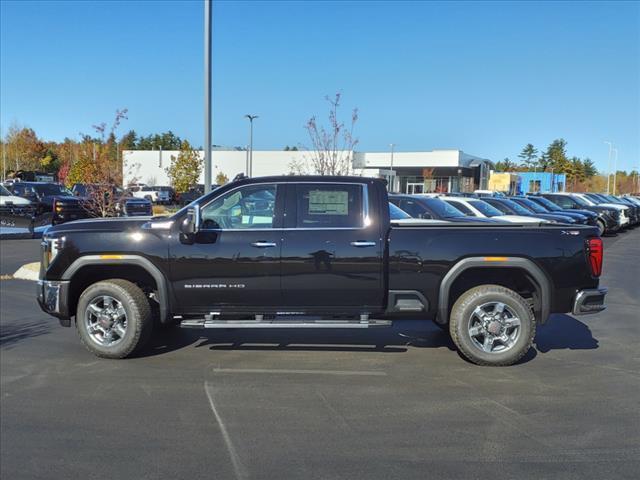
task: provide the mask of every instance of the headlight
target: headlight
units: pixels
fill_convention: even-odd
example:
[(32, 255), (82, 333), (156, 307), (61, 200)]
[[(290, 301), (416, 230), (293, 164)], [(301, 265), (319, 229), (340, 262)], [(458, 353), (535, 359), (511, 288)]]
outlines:
[(42, 243), (42, 244), (45, 249), (45, 255), (46, 263), (45, 268), (53, 262), (53, 261), (64, 247), (65, 243), (65, 237), (59, 237), (57, 238), (45, 238)]

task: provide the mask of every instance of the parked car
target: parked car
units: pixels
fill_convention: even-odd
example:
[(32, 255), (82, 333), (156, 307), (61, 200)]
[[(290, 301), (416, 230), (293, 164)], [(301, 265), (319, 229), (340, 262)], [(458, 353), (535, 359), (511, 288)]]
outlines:
[(598, 206), (579, 197), (563, 193), (544, 193), (538, 195), (552, 202), (564, 209), (574, 210), (580, 212), (585, 210), (593, 212), (598, 215), (597, 223), (600, 234), (617, 232), (622, 226), (620, 209), (604, 206)]
[(572, 226), (570, 236), (563, 225), (468, 224), (391, 222), (385, 181), (360, 177), (281, 176), (244, 179), (218, 188), (167, 219), (114, 219), (64, 224), (49, 228), (43, 237), (37, 300), (43, 310), (59, 318), (62, 325), (71, 326), (73, 319), (82, 343), (97, 356), (111, 358), (129, 357), (149, 340), (155, 323), (169, 325), (178, 321), (183, 328), (365, 328), (390, 325), (394, 319), (431, 319), (450, 332), (452, 340), (466, 359), (481, 365), (512, 365), (531, 348), (537, 327), (553, 313), (589, 314), (603, 310), (606, 290), (599, 286), (603, 255), (603, 243), (594, 227)]
[(91, 212), (92, 208), (90, 198), (96, 194), (113, 195), (116, 200), (114, 203), (114, 216), (149, 216), (153, 215), (152, 203), (148, 199), (133, 197), (119, 187), (95, 184), (89, 184), (77, 183), (72, 186), (72, 191), (79, 199), (82, 206), (95, 216), (99, 216), (99, 212)]
[(164, 191), (168, 192), (169, 197), (168, 204), (172, 205), (177, 203), (177, 194), (174, 188), (170, 186), (156, 186), (158, 187), (154, 187), (159, 191)]
[(128, 189), (129, 193), (134, 197), (139, 198), (143, 198), (157, 204), (166, 204), (170, 203), (170, 192), (161, 188), (149, 186), (130, 186)]
[(640, 207), (631, 202), (625, 201), (624, 199), (611, 195), (605, 194), (585, 193), (583, 194), (593, 201), (598, 204), (608, 204), (619, 205), (628, 207), (629, 221), (630, 225), (637, 225), (640, 221)]
[(459, 210), (464, 214), (471, 217), (486, 218), (490, 218), (498, 221), (512, 223), (529, 223), (531, 224), (550, 223), (545, 220), (542, 220), (527, 216), (505, 214), (482, 199), (476, 198), (448, 197), (442, 197), (443, 200), (454, 207)]
[(620, 205), (616, 203), (609, 200), (599, 199), (595, 199), (583, 193), (571, 193), (572, 197), (579, 198), (593, 206), (611, 207), (617, 209), (620, 213), (620, 222), (622, 227), (628, 227), (631, 222), (631, 212), (629, 207)]
[[(192, 187), (186, 192), (180, 193), (178, 196), (178, 203), (183, 206), (184, 206), (194, 201), (204, 195), (204, 184), (199, 184)], [(218, 188), (218, 185), (212, 185), (212, 189)]]
[(13, 195), (6, 187), (0, 184), (0, 226), (4, 227), (31, 228), (34, 215), (34, 208), (31, 201), (25, 198)]
[(593, 226), (597, 226), (597, 222), (598, 214), (587, 210), (573, 210), (563, 209), (554, 203), (544, 197), (528, 195), (524, 197), (512, 197), (515, 199), (525, 199), (532, 203), (541, 207), (550, 213), (558, 213), (558, 214), (571, 216), (572, 218), (576, 219), (577, 223), (585, 224)]
[(526, 216), (555, 223), (576, 224), (576, 220), (568, 216), (546, 213), (537, 213), (531, 208), (511, 199), (505, 198), (484, 198), (483, 200), (485, 201), (507, 215), (517, 215)]
[(495, 223), (495, 221), (489, 218), (469, 217), (453, 206), (439, 198), (422, 195), (403, 195), (391, 194), (389, 197), (390, 202), (409, 214), (412, 218), (429, 219), (434, 219), (460, 223), (476, 222)]
[(34, 215), (40, 219), (40, 223), (47, 223), (50, 221), (53, 225), (64, 222), (90, 217), (89, 213), (83, 208), (79, 201), (70, 190), (60, 184), (49, 182), (16, 182), (11, 187), (13, 194), (27, 199), (31, 201), (34, 207)]

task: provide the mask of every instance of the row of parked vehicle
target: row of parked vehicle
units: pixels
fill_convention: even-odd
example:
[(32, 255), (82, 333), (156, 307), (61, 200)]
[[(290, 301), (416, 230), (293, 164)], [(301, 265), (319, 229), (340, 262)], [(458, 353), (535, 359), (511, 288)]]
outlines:
[(601, 234), (616, 232), (623, 228), (637, 225), (640, 221), (640, 198), (629, 196), (619, 196), (591, 193), (573, 193), (564, 192), (536, 194), (523, 196), (505, 196), (486, 193), (466, 194), (389, 194), (389, 200), (392, 205), (392, 216), (393, 220), (424, 219), (447, 222), (476, 222), (545, 223), (578, 224), (596, 226)]
[[(0, 221), (2, 226), (13, 227), (32, 227), (36, 225), (50, 223), (54, 225), (74, 220), (103, 215), (98, 211), (106, 204), (112, 205), (112, 209), (109, 213), (115, 216), (147, 216), (152, 215), (152, 203), (148, 199), (133, 197), (124, 190), (116, 186), (76, 183), (70, 190), (60, 184), (53, 182), (38, 182), (22, 181), (0, 186)], [(106, 199), (113, 197), (107, 202), (95, 201), (102, 196)]]

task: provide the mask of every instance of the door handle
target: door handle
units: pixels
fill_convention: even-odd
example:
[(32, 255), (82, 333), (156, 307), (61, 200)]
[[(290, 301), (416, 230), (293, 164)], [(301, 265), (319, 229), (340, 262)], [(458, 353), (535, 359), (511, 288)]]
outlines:
[(256, 241), (256, 242), (251, 243), (252, 246), (258, 248), (266, 248), (275, 247), (277, 246), (275, 242)]
[(355, 247), (361, 248), (368, 247), (374, 247), (376, 246), (376, 242), (372, 241), (353, 241), (349, 244)]

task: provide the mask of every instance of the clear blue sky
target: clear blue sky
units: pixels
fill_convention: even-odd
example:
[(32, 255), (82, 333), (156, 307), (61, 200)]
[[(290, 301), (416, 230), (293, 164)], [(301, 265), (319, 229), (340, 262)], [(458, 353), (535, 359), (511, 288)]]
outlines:
[[(345, 118), (356, 105), (361, 112), (356, 131), (362, 151), (386, 151), (390, 142), (403, 151), (454, 148), (492, 159), (514, 158), (528, 141), (543, 148), (557, 136), (567, 139), (569, 154), (591, 158), (601, 167), (606, 166), (607, 150), (604, 140), (615, 141), (619, 150), (619, 168), (631, 169), (640, 163), (640, 2), (439, 3), (435, 2), (217, 2), (214, 6), (214, 144), (245, 145), (247, 140), (246, 112), (261, 115), (255, 124), (255, 149), (280, 149), (286, 145), (307, 144), (304, 122), (313, 114), (325, 116), (324, 95), (343, 92)], [(129, 119), (120, 130), (134, 129), (141, 134), (171, 130), (201, 146), (203, 137), (203, 5), (201, 1), (86, 2), (1, 1), (1, 117), (3, 133), (13, 120), (33, 128), (42, 138), (57, 140), (91, 131), (91, 124), (110, 120), (117, 108), (128, 107)]]

